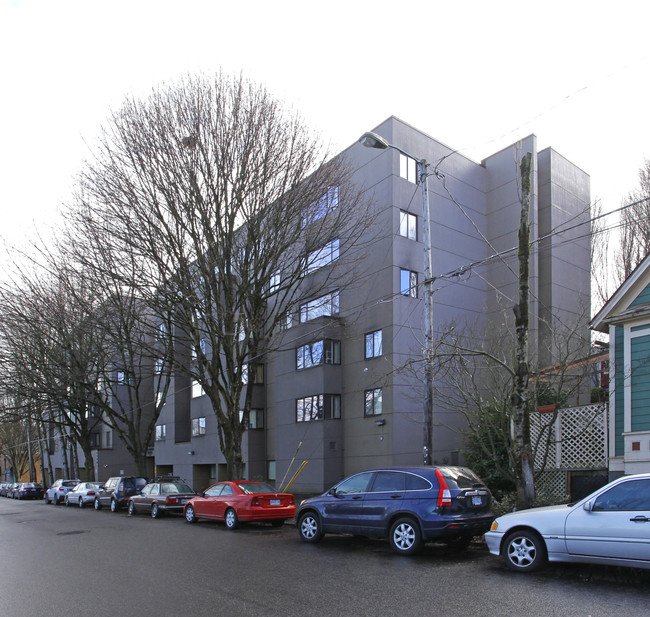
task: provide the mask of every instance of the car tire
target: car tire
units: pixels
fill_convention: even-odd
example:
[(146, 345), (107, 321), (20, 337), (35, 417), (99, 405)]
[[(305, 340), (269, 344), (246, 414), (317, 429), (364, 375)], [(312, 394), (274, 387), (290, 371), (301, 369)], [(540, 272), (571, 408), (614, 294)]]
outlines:
[[(50, 498), (49, 500), (48, 496), (46, 492), (44, 495), (44, 498), (45, 504), (49, 504), (50, 502)], [(9, 496), (7, 495), (6, 495), (7, 497)]]
[(110, 506), (111, 512), (117, 513), (119, 509), (119, 507), (117, 502), (115, 499), (111, 499)]
[(79, 508), (83, 508), (84, 506), (83, 497), (80, 497), (78, 503)]
[(421, 547), (422, 543), (420, 530), (418, 525), (411, 517), (403, 517), (395, 521), (390, 528), (389, 539), (390, 546), (394, 552), (404, 555), (410, 555), (416, 553)]
[(159, 506), (158, 503), (153, 503), (151, 509), (151, 517), (155, 519), (160, 518), (162, 515), (162, 511)]
[(70, 504), (67, 495), (66, 496), (64, 499), (64, 505), (67, 507), (69, 507)]
[(186, 521), (190, 523), (195, 523), (198, 521), (198, 517), (196, 517), (195, 511), (192, 505), (187, 505), (185, 509), (185, 513), (184, 513)]
[(133, 501), (129, 501), (128, 510), (128, 514), (129, 516), (133, 516), (136, 515), (137, 511), (135, 507), (135, 505)]
[(322, 529), (322, 525), (318, 516), (318, 515), (313, 512), (305, 512), (300, 517), (298, 523), (298, 531), (302, 540), (309, 543), (315, 543), (321, 540), (324, 534)]
[(98, 511), (102, 509), (101, 503), (98, 497), (96, 497), (94, 501), (94, 509)]
[(538, 570), (546, 564), (547, 558), (547, 554), (546, 547), (543, 540), (537, 533), (527, 530), (517, 530), (507, 535), (503, 543), (502, 554), (506, 565), (510, 570), (518, 572), (533, 572)]
[(238, 520), (237, 515), (234, 509), (230, 508), (226, 511), (224, 520), (225, 524), (228, 529), (233, 530), (237, 528), (238, 524)]

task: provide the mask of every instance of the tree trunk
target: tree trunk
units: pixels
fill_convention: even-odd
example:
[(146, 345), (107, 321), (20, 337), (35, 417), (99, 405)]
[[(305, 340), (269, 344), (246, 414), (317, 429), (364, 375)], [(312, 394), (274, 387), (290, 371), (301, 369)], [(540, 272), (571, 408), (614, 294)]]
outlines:
[(532, 452), (530, 437), (530, 426), (528, 392), (529, 369), (528, 353), (529, 307), (528, 301), (529, 287), (530, 230), (529, 218), (531, 181), (532, 153), (527, 153), (522, 159), (520, 167), (522, 186), (521, 213), (519, 233), (519, 302), (514, 308), (517, 343), (516, 350), (516, 366), (514, 390), (512, 397), (513, 417), (514, 457), (518, 508), (532, 507), (535, 497)]

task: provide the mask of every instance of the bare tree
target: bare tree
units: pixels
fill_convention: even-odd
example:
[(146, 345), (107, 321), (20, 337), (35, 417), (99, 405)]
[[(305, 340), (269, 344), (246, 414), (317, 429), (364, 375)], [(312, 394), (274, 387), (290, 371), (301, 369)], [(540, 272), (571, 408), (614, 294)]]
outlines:
[(625, 280), (650, 251), (650, 161), (646, 160), (644, 166), (638, 170), (639, 185), (637, 189), (629, 193), (626, 200), (626, 204), (634, 204), (622, 211), (621, 218), (621, 243), (619, 257), (620, 266), (617, 270), (619, 274), (619, 284)]
[(326, 153), (297, 116), (287, 113), (265, 90), (241, 78), (230, 79), (218, 74), (214, 79), (188, 77), (176, 85), (155, 90), (146, 101), (129, 100), (110, 119), (93, 159), (84, 171), (78, 203), (69, 213), (69, 220), (82, 238), (101, 238), (117, 257), (114, 262), (136, 265), (112, 274), (155, 311), (162, 333), (172, 332), (175, 344), (174, 369), (199, 384), (210, 401), (218, 422), (220, 443), (231, 479), (243, 477), (242, 438), (248, 423), (254, 380), (249, 379), (272, 346), (282, 325), (299, 315), (300, 303), (311, 297), (317, 306), (336, 301), (335, 289), (346, 283), (341, 272), (349, 269), (318, 268), (336, 256), (340, 261), (361, 248), (355, 242), (367, 226), (360, 196), (351, 183), (351, 173), (341, 158), (326, 162)]

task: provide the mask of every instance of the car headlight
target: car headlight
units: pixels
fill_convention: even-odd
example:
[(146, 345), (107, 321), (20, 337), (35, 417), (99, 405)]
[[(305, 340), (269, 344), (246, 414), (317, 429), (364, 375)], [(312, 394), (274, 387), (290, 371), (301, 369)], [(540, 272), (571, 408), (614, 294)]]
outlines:
[(496, 531), (498, 527), (498, 522), (495, 520), (492, 524), (490, 530), (492, 531)]

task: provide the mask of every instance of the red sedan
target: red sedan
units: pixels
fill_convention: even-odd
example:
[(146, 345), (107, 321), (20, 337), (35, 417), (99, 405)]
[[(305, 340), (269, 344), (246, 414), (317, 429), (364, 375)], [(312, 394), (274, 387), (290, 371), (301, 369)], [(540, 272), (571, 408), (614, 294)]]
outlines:
[(200, 495), (189, 500), (185, 506), (184, 511), (185, 519), (189, 522), (193, 523), (200, 519), (210, 519), (224, 521), (228, 529), (235, 529), (240, 522), (257, 521), (268, 522), (277, 527), (281, 526), (285, 520), (294, 517), (296, 509), (294, 495), (279, 492), (269, 484), (257, 481), (226, 481), (214, 484)]

